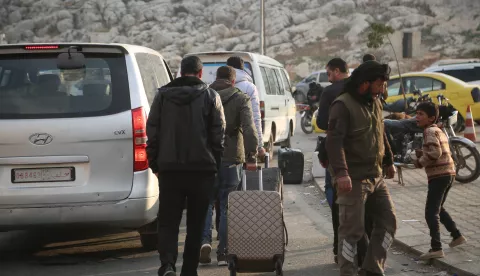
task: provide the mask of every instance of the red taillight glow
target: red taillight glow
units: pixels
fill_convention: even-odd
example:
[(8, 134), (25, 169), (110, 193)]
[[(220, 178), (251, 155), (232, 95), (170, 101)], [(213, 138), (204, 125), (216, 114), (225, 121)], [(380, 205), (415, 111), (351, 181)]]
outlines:
[(264, 101), (260, 101), (260, 105), (261, 119), (264, 119), (265, 115), (265, 105)]
[(133, 132), (134, 154), (134, 171), (142, 171), (148, 169), (148, 161), (146, 149), (146, 143), (147, 139), (146, 132), (146, 116), (143, 108), (132, 109), (132, 120)]
[(46, 50), (59, 49), (59, 46), (57, 45), (40, 45), (36, 46), (25, 46), (25, 49), (28, 50)]

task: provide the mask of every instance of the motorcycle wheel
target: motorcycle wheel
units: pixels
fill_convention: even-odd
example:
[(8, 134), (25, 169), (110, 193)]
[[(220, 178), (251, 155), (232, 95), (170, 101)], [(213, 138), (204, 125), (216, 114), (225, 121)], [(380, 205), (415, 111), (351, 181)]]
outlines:
[[(452, 153), (455, 154), (457, 159), (456, 166), (457, 175), (454, 179), (461, 183), (469, 183), (476, 180), (480, 175), (480, 155), (479, 151), (475, 148), (471, 148), (465, 143), (461, 141), (451, 141), (452, 149), (456, 152)], [(466, 171), (468, 174), (464, 175), (461, 173)]]
[(312, 121), (311, 115), (307, 114), (301, 118), (301, 127), (302, 131), (306, 134), (310, 134), (313, 133), (313, 127), (311, 124), (311, 119)]

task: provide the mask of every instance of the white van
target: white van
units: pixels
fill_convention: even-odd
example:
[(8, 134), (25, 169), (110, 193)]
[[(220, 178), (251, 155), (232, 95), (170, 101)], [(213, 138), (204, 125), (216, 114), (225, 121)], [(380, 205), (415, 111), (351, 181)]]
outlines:
[[(41, 226), (90, 225), (97, 227), (113, 226), (140, 230), (142, 246), (155, 250), (157, 242), (155, 221), (157, 216), (159, 195), (158, 180), (149, 168), (146, 156), (146, 118), (157, 89), (171, 81), (172, 77), (166, 62), (158, 52), (148, 48), (133, 45), (77, 43), (63, 44), (0, 45), (0, 134), (0, 231), (32, 228)], [(71, 62), (63, 66), (61, 55), (66, 56), (68, 50), (72, 56)]]
[(262, 55), (246, 52), (212, 52), (190, 53), (185, 56), (196, 55), (202, 60), (204, 66), (202, 80), (208, 84), (210, 84), (215, 81), (217, 68), (225, 66), (228, 58), (232, 56), (240, 56), (244, 61), (245, 65), (245, 69), (251, 76), (258, 90), (260, 103), (262, 121), (263, 139), (266, 149), (273, 157), (273, 145), (278, 144), (285, 146), (290, 146), (290, 137), (294, 135), (296, 124), (296, 107), (295, 102), (292, 96), (292, 90), (288, 74), (282, 64), (272, 58)]

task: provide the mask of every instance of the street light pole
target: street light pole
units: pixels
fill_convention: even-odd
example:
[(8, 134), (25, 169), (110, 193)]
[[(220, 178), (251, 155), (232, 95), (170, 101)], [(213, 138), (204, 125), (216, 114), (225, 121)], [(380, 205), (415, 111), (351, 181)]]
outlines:
[(260, 54), (264, 55), (265, 53), (265, 4), (264, 0), (260, 0)]

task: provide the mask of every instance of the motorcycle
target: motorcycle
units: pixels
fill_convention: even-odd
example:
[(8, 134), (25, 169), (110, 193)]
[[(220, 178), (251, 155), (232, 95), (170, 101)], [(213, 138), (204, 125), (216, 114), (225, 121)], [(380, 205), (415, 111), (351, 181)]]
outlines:
[[(400, 99), (392, 103), (383, 102), (383, 108), (385, 112), (390, 112), (390, 118), (406, 118), (410, 117), (415, 116), (416, 107), (420, 102), (427, 101), (431, 101), (430, 94), (422, 94), (422, 90), (417, 90), (412, 92), (414, 97), (408, 97), (405, 99)], [(452, 126), (457, 133), (463, 131), (465, 128), (465, 122), (461, 116), (459, 118), (457, 115), (457, 119), (456, 123)], [(448, 103), (447, 104), (450, 108), (454, 110), (453, 106)], [(406, 114), (400, 116), (398, 114)]]
[(319, 98), (323, 90), (321, 85), (314, 82), (309, 84), (309, 90), (307, 94), (307, 104), (298, 104), (297, 107), (300, 111), (301, 115), (301, 129), (305, 134), (309, 134), (313, 133), (314, 129), (311, 122), (312, 121), (312, 117), (314, 113), (318, 108), (319, 104)]
[(313, 115), (318, 106), (314, 105), (302, 104), (298, 104), (296, 108), (300, 111), (301, 119), (300, 125), (302, 130), (305, 134), (309, 134), (313, 133), (314, 129), (312, 123), (311, 123)]
[[(449, 104), (449, 100), (440, 94), (437, 97), (440, 112), (439, 121), (439, 126), (446, 135), (448, 139), (453, 161), (454, 161), (457, 173), (455, 179), (461, 183), (468, 183), (476, 180), (480, 175), (480, 153), (473, 142), (463, 137), (457, 137), (453, 126), (457, 123), (458, 112)], [(400, 122), (395, 123), (389, 122), (394, 120), (385, 120), (385, 129), (389, 138), (390, 144), (396, 149), (394, 155), (394, 164), (398, 169), (398, 179), (401, 185), (404, 186), (402, 169), (415, 169), (413, 157), (416, 149), (421, 149), (423, 144), (423, 129), (417, 128), (415, 118), (402, 120), (400, 128), (397, 126), (397, 133), (393, 134), (394, 125)], [(421, 98), (424, 101), (431, 101), (429, 95)], [(417, 106), (412, 104), (412, 108)], [(417, 105), (420, 101), (416, 101)]]

